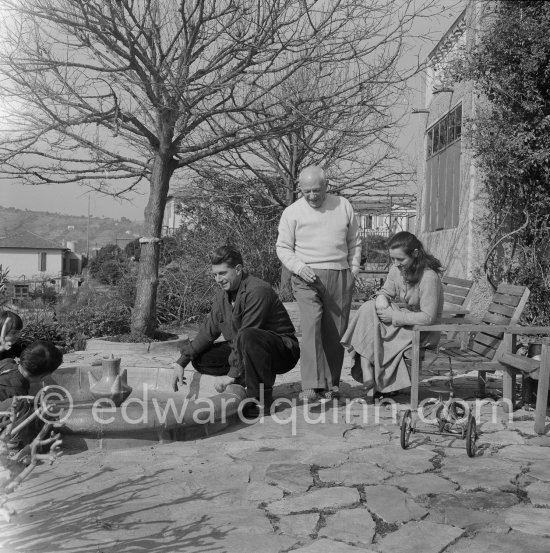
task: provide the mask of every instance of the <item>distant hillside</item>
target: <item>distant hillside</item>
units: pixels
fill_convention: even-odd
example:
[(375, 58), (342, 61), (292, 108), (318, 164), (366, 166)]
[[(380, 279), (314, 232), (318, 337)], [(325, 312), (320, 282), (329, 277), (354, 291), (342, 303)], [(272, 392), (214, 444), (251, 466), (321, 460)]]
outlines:
[[(0, 206), (0, 236), (8, 234), (12, 231), (22, 228), (44, 237), (61, 245), (68, 240), (76, 243), (76, 252), (86, 252), (87, 217), (45, 212), (25, 210)], [(89, 224), (89, 245), (91, 250), (95, 247), (100, 247), (110, 243), (118, 243), (122, 248), (130, 240), (142, 235), (143, 222), (134, 222), (124, 217), (119, 220), (100, 217), (90, 217)]]

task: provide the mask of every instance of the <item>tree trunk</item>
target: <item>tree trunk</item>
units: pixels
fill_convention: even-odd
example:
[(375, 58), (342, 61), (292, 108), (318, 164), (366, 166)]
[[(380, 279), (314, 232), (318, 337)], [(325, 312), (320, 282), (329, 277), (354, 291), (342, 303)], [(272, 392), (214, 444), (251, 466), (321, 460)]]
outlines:
[(144, 227), (144, 240), (141, 245), (141, 252), (136, 289), (136, 297), (132, 315), (131, 329), (132, 333), (150, 335), (156, 327), (156, 305), (158, 282), (158, 270), (160, 254), (160, 242), (164, 212), (169, 188), (169, 183), (175, 167), (172, 155), (164, 154), (160, 152), (156, 155), (153, 165), (150, 183), (150, 190), (149, 199), (144, 214), (145, 218)]
[[(291, 277), (292, 273), (283, 265), (281, 264), (280, 294), (280, 296), (289, 302), (293, 295)], [(286, 201), (288, 206), (292, 204), (296, 200), (297, 192), (296, 184), (298, 175), (297, 174), (298, 168), (294, 158), (291, 161), (291, 175), (289, 179), (289, 184), (287, 188), (287, 194)]]

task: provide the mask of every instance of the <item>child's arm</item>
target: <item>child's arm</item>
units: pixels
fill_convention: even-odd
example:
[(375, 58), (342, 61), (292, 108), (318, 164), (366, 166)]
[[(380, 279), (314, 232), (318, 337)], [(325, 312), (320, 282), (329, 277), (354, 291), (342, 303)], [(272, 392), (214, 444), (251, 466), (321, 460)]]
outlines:
[(6, 400), (11, 401), (12, 396), (21, 395), (28, 395), (29, 383), (21, 374), (18, 369), (18, 364), (11, 358), (0, 361), (0, 402)]
[(4, 322), (0, 331), (0, 351), (4, 351), (10, 348), (12, 346), (6, 340), (8, 324), (9, 322), (9, 318), (7, 318)]

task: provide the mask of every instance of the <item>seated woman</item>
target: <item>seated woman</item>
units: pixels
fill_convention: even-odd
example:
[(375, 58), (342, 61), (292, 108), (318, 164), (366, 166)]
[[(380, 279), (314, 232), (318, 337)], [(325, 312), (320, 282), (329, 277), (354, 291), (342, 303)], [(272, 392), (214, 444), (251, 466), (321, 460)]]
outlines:
[[(364, 385), (367, 390), (374, 390), (375, 398), (383, 395), (393, 395), (399, 390), (411, 386), (409, 373), (403, 354), (412, 347), (412, 325), (426, 325), (438, 323), (443, 307), (443, 291), (440, 275), (443, 269), (440, 261), (428, 253), (415, 235), (408, 232), (399, 232), (389, 240), (388, 245), (392, 265), (384, 285), (378, 293), (376, 300), (370, 300), (363, 304), (351, 321), (342, 339), (342, 343), (355, 358), (352, 376)], [(421, 346), (427, 348), (435, 348), (439, 341), (439, 332), (421, 333)]]

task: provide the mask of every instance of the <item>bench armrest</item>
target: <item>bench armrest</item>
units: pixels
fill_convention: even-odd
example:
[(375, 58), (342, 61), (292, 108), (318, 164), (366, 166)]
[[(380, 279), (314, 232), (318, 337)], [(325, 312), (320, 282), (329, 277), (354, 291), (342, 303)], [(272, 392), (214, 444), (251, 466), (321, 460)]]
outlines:
[(546, 326), (531, 326), (509, 325), (499, 325), (483, 323), (474, 323), (468, 322), (463, 324), (457, 322), (453, 323), (446, 323), (431, 325), (414, 325), (412, 328), (414, 332), (448, 331), (473, 332), (487, 330), (494, 332), (501, 332), (506, 334), (519, 335), (528, 335), (545, 334), (550, 335), (550, 327)]

